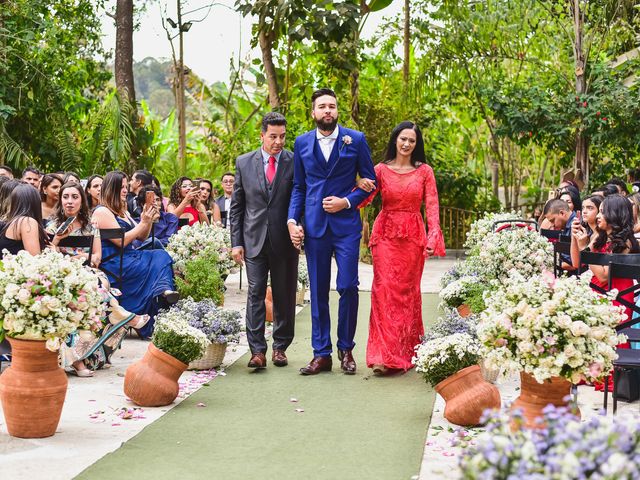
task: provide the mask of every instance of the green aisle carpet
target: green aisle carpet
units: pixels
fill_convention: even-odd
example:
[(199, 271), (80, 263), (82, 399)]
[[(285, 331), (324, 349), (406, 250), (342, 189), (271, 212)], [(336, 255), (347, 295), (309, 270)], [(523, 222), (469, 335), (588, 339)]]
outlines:
[[(433, 406), (434, 393), (414, 371), (397, 377), (374, 378), (365, 367), (364, 360), (371, 294), (362, 292), (360, 296), (360, 311), (355, 350), (358, 372), (355, 376), (342, 375), (334, 354), (334, 371), (313, 377), (302, 377), (297, 371), (311, 359), (310, 336), (310, 308), (306, 306), (297, 317), (296, 339), (288, 350), (289, 366), (280, 369), (270, 364), (266, 370), (253, 373), (246, 368), (247, 354), (226, 370), (227, 376), (217, 378), (118, 449), (91, 466), (77, 477), (81, 479), (217, 479), (306, 480), (327, 479), (408, 480), (419, 473), (425, 437)], [(424, 319), (432, 322), (436, 313), (437, 295), (423, 295)], [(337, 295), (332, 291), (332, 318), (336, 318)], [(201, 401), (207, 407), (197, 407)]]

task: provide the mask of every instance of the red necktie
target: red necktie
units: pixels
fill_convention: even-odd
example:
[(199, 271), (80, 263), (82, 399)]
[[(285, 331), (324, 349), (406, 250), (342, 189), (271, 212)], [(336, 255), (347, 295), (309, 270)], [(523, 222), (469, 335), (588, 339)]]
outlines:
[(274, 178), (276, 174), (276, 160), (274, 156), (270, 156), (268, 160), (269, 160), (269, 164), (266, 171), (266, 178), (270, 185), (272, 183)]

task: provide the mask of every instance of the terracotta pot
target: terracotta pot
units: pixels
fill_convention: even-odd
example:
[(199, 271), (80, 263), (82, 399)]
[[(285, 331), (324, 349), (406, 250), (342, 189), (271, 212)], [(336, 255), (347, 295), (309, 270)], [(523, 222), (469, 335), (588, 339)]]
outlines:
[(266, 322), (270, 323), (273, 322), (273, 307), (272, 290), (270, 286), (267, 286), (266, 294), (265, 298), (266, 318)]
[(436, 392), (442, 396), (446, 402), (444, 416), (451, 423), (462, 426), (474, 426), (480, 424), (480, 419), (485, 409), (499, 409), (501, 405), (500, 393), (496, 386), (489, 383), (483, 378), (478, 364), (463, 369), (442, 381), (435, 386)]
[(182, 373), (187, 369), (188, 365), (183, 363), (172, 356), (160, 350), (154, 345), (150, 343), (147, 351), (142, 359), (128, 367), (125, 374), (124, 392), (132, 401), (138, 405), (146, 407), (166, 406), (172, 403), (179, 393), (178, 381)]
[(458, 312), (461, 317), (466, 318), (464, 317), (469, 317), (472, 313), (471, 309), (470, 309), (469, 305), (465, 304), (463, 304), (459, 306), (458, 305), (457, 310)]
[[(526, 428), (544, 428), (544, 423), (536, 423), (536, 419), (543, 417), (543, 410), (547, 405), (552, 404), (558, 407), (569, 406), (569, 402), (564, 399), (571, 394), (571, 383), (567, 380), (561, 377), (554, 377), (542, 383), (538, 383), (532, 375), (524, 372), (520, 372), (521, 383), (520, 394), (518, 398), (512, 403), (511, 409), (522, 409)], [(574, 413), (580, 418), (580, 412), (576, 405)]]
[(44, 341), (9, 339), (12, 351), (12, 363), (0, 377), (0, 397), (9, 435), (24, 438), (42, 438), (54, 435), (59, 422), (67, 390), (68, 380), (64, 370), (58, 365), (58, 353), (47, 350)]

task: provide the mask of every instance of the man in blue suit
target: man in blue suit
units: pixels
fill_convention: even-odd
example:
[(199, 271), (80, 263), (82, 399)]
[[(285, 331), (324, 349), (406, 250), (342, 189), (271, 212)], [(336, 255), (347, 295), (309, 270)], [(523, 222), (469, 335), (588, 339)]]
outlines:
[[(357, 318), (358, 300), (358, 262), (362, 225), (357, 207), (369, 194), (363, 190), (356, 188), (357, 175), (374, 181), (375, 174), (369, 148), (364, 135), (360, 132), (338, 125), (338, 112), (336, 95), (331, 89), (320, 89), (312, 94), (312, 112), (317, 128), (296, 138), (294, 146), (294, 184), (288, 212), (288, 227), (292, 242), (298, 248), (304, 243), (309, 273), (311, 297), (313, 361), (299, 371), (304, 375), (314, 375), (332, 368), (332, 346), (330, 333), (329, 296), (331, 268), (331, 259), (334, 253), (337, 265), (337, 290), (340, 294), (338, 320), (338, 354), (343, 372), (347, 374), (354, 374), (357, 368), (352, 355)], [(304, 228), (299, 224), (304, 215)]]

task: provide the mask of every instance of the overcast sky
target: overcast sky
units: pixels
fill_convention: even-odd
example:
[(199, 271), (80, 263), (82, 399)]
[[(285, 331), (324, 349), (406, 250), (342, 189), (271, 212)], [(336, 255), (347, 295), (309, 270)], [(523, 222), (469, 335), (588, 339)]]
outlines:
[[(259, 48), (252, 52), (250, 48), (251, 34), (251, 20), (244, 18), (233, 10), (234, 0), (221, 0), (209, 10), (203, 9), (188, 15), (182, 20), (197, 20), (207, 16), (202, 22), (194, 23), (190, 31), (184, 35), (185, 49), (185, 64), (201, 77), (211, 83), (217, 81), (227, 81), (229, 77), (229, 60), (233, 57), (237, 60), (239, 53), (244, 59), (249, 53), (253, 57), (260, 57)], [(152, 5), (140, 20), (140, 29), (134, 33), (134, 60), (139, 61), (147, 57), (171, 58), (171, 48), (161, 24), (162, 13), (166, 7), (166, 16), (176, 20), (175, 9), (175, 1), (160, 0)], [(403, 0), (394, 0), (392, 4), (384, 10), (370, 14), (363, 32), (363, 38), (370, 38), (384, 17), (390, 17), (402, 11)], [(104, 45), (106, 49), (113, 50), (115, 45), (115, 27), (112, 19), (106, 16), (103, 20)], [(210, 4), (207, 0), (190, 0), (182, 11), (189, 11)]]

